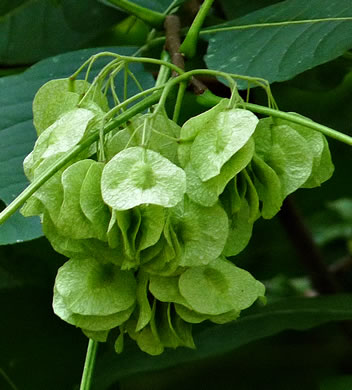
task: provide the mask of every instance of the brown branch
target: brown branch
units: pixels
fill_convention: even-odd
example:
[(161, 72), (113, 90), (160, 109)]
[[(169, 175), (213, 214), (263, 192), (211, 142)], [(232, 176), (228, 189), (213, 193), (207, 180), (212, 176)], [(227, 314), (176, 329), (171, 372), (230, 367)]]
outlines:
[[(179, 51), (181, 43), (180, 36), (180, 21), (178, 16), (174, 15), (168, 15), (165, 19), (164, 25), (166, 33), (166, 43), (165, 45), (170, 54), (172, 63), (180, 68), (184, 71), (185, 65), (183, 55)], [(173, 76), (176, 76), (178, 74), (173, 70)]]
[(325, 263), (320, 250), (315, 243), (310, 232), (292, 199), (290, 197), (285, 200), (282, 208), (279, 214), (281, 222), (287, 233), (289, 239), (296, 250), (303, 264), (308, 271), (314, 287), (319, 293), (323, 294), (336, 293), (342, 290), (335, 278), (329, 271), (328, 267)]
[[(180, 33), (180, 20), (178, 16), (174, 15), (170, 15), (165, 18), (164, 24), (166, 35), (166, 41), (165, 46), (170, 54), (172, 63), (180, 68), (184, 70), (185, 66), (184, 59), (183, 55), (180, 53), (179, 49), (181, 44)], [(201, 95), (208, 87), (195, 77), (191, 78), (190, 82), (196, 95)], [(173, 76), (177, 76), (177, 72), (173, 71)]]

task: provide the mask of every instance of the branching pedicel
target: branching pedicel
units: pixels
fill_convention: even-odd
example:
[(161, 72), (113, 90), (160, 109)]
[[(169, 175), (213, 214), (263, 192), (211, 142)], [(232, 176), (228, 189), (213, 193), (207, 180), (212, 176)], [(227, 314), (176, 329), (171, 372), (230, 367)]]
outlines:
[[(44, 232), (54, 249), (70, 259), (59, 269), (54, 290), (54, 312), (69, 323), (78, 327), (91, 339), (104, 342), (110, 333), (116, 338), (115, 349), (121, 353), (125, 334), (135, 340), (141, 350), (153, 355), (161, 354), (165, 347), (195, 347), (190, 326), (206, 320), (221, 324), (234, 320), (264, 293), (264, 286), (246, 271), (239, 268), (226, 258), (236, 255), (245, 248), (251, 236), (254, 222), (259, 218), (272, 218), (279, 210), (285, 197), (299, 188), (318, 186), (332, 175), (333, 170), (327, 141), (321, 133), (289, 121), (276, 118), (259, 119), (246, 107), (234, 87), (232, 100), (222, 99), (212, 108), (189, 120), (181, 127), (167, 116), (164, 105), (172, 86), (183, 82), (196, 72), (179, 72), (180, 76), (137, 96), (141, 98), (150, 92), (160, 102), (147, 113), (132, 113), (123, 125), (113, 126), (115, 118), (133, 99), (120, 103), (116, 97), (113, 80), (118, 71), (125, 69), (129, 61), (143, 60), (115, 55), (115, 59), (103, 69), (93, 83), (73, 78), (50, 81), (39, 90), (34, 101), (34, 123), (39, 136), (34, 149), (24, 162), (25, 173), (33, 183), (45, 170), (52, 170), (51, 176), (27, 201), (21, 211), (26, 216), (41, 215)], [(71, 161), (58, 165), (57, 161), (75, 148), (79, 151)], [(110, 110), (106, 93), (111, 88), (116, 106)], [(275, 107), (267, 85), (262, 80), (250, 79), (268, 91), (269, 101)], [(152, 60), (164, 66), (175, 67), (162, 61)], [(233, 77), (219, 72), (219, 76)], [(89, 66), (95, 58), (84, 64)]]

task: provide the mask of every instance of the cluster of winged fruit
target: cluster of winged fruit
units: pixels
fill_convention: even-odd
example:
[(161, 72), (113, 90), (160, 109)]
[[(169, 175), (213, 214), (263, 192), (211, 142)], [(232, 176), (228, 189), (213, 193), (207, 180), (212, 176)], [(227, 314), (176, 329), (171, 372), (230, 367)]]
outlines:
[[(234, 320), (259, 297), (264, 296), (264, 286), (246, 271), (237, 267), (225, 257), (234, 256), (244, 249), (250, 239), (253, 223), (260, 217), (271, 218), (278, 212), (285, 197), (300, 187), (315, 187), (331, 176), (333, 169), (326, 140), (321, 134), (282, 120), (259, 119), (251, 111), (229, 106), (229, 100), (223, 99), (215, 107), (187, 121), (181, 128), (161, 110), (133, 117), (123, 128), (117, 128), (92, 145), (50, 178), (28, 201), (21, 211), (25, 216), (41, 215), (44, 232), (55, 250), (70, 259), (59, 269), (55, 284), (53, 308), (56, 314), (69, 323), (81, 328), (86, 335), (98, 341), (105, 341), (109, 335), (116, 338), (115, 349), (122, 352), (124, 335), (128, 334), (144, 352), (154, 355), (162, 353), (165, 347), (184, 346), (194, 348), (191, 325), (207, 320), (220, 324)], [(103, 118), (108, 108), (106, 98), (98, 91), (89, 94), (78, 104), (88, 87), (87, 82), (62, 79), (46, 83), (36, 95), (33, 106), (34, 122), (38, 135), (34, 149), (24, 162), (25, 174), (32, 181), (57, 160), (103, 126)]]

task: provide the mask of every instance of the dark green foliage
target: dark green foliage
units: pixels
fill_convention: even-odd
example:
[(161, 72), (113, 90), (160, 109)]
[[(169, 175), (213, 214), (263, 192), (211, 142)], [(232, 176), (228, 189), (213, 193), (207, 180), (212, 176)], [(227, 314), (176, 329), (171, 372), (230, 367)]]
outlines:
[[(162, 22), (145, 40), (152, 27), (106, 0), (73, 1), (69, 0), (29, 1), (3, 1), (0, 7), (0, 75), (16, 74), (0, 78), (0, 211), (26, 187), (70, 151), (95, 136), (95, 140), (61, 168), (30, 197), (19, 212), (0, 226), (0, 301), (2, 309), (0, 348), (0, 389), (78, 389), (87, 337), (101, 342), (92, 390), (204, 389), (337, 390), (351, 388), (350, 350), (351, 292), (352, 215), (350, 183), (350, 151), (347, 145), (328, 142), (323, 134), (308, 127), (314, 120), (349, 134), (350, 130), (351, 42), (350, 31), (352, 7), (349, 1), (258, 0), (214, 1), (197, 43), (197, 59), (186, 59), (186, 70), (207, 66), (211, 69), (262, 78), (272, 83), (276, 104), (268, 88), (253, 88), (248, 95), (237, 91), (260, 81), (236, 78), (236, 87), (217, 74), (218, 81), (203, 78), (215, 94), (233, 99), (203, 100), (195, 96), (190, 83), (178, 114), (175, 87), (164, 104), (140, 112), (118, 127), (112, 122), (132, 105), (109, 111), (138, 92), (153, 87), (158, 66), (118, 61), (96, 80), (99, 71), (116, 57), (99, 58), (73, 82), (68, 79), (83, 62), (101, 50), (132, 56), (140, 47), (106, 47), (127, 42), (147, 43), (138, 56), (160, 58), (164, 34)], [(323, 267), (339, 282), (339, 294), (321, 297), (309, 274), (316, 271), (302, 251), (306, 241), (291, 246), (279, 221), (284, 217), (285, 199), (293, 193), (304, 217), (305, 229), (312, 230), (315, 248), (320, 248)], [(182, 41), (198, 2), (130, 0), (134, 4), (156, 12), (160, 19), (170, 5), (183, 22)], [(290, 118), (304, 118), (306, 126), (273, 117), (264, 118), (245, 109), (248, 97), (250, 102), (292, 112)], [(259, 23), (268, 25), (245, 28), (240, 26)], [(229, 26), (230, 31), (210, 31)]]

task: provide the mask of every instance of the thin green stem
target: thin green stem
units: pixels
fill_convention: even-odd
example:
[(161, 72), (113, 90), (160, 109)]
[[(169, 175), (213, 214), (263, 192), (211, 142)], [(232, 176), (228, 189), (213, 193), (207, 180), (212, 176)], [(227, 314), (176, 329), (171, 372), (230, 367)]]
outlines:
[[(323, 125), (306, 118), (298, 116), (297, 115), (266, 107), (250, 103), (244, 103), (244, 107), (249, 110), (253, 112), (270, 116), (287, 120), (288, 121), (293, 122), (312, 129), (318, 131), (331, 138), (335, 139), (348, 145), (352, 146), (352, 137)], [(202, 105), (209, 107), (216, 105), (222, 98), (217, 96), (213, 94), (209, 91), (206, 91), (202, 96), (197, 97), (197, 101)]]
[(86, 356), (83, 373), (81, 381), (80, 390), (90, 390), (92, 381), (94, 368), (96, 357), (98, 345), (98, 342), (91, 339), (89, 339), (89, 342), (87, 350)]
[(163, 14), (166, 15), (168, 15), (176, 6), (177, 8), (177, 6), (179, 2), (179, 0), (173, 0), (169, 6), (168, 7)]
[[(45, 183), (51, 177), (75, 157), (88, 147), (99, 138), (99, 132), (96, 132), (76, 146), (56, 161), (52, 166), (47, 169), (32, 182), (23, 192), (0, 213), (0, 225), (3, 223), (21, 207), (31, 195)], [(137, 103), (132, 107), (122, 113), (116, 118), (108, 123), (104, 128), (104, 135), (116, 128), (127, 122), (129, 119), (153, 105), (160, 99), (161, 93), (160, 91), (156, 91), (152, 95)]]
[(165, 15), (161, 13), (152, 10), (131, 2), (127, 0), (106, 0), (110, 3), (115, 5), (120, 8), (137, 17), (146, 23), (156, 28), (161, 27), (165, 19)]
[(144, 147), (146, 146), (145, 143), (145, 137), (147, 129), (147, 126), (149, 121), (149, 117), (147, 117), (144, 121), (143, 125), (142, 134), (142, 141), (141, 145)]
[(187, 58), (192, 58), (196, 55), (197, 43), (200, 31), (206, 17), (211, 7), (214, 0), (204, 0), (204, 1), (191, 26), (187, 33), (185, 38), (180, 48), (180, 52), (184, 54)]
[(98, 58), (106, 56), (110, 56), (116, 58), (120, 56), (115, 53), (109, 52), (101, 52), (92, 56), (81, 65), (69, 78), (72, 80), (76, 79), (79, 74), (81, 73), (84, 68), (92, 62), (95, 62)]
[(97, 83), (105, 78), (106, 76), (114, 66), (119, 64), (120, 60), (121, 59), (117, 58), (116, 59), (112, 61), (104, 67), (102, 69), (99, 73), (94, 79), (92, 83), (89, 87), (82, 99), (80, 101), (78, 105), (79, 106), (80, 106), (90, 93), (92, 90), (92, 89), (96, 87)]
[(267, 81), (263, 79), (246, 76), (239, 75), (235, 74), (231, 74), (219, 71), (206, 69), (197, 69), (186, 72), (184, 72), (178, 76), (174, 78), (169, 80), (164, 89), (161, 96), (157, 109), (161, 109), (165, 107), (165, 103), (168, 95), (173, 87), (177, 84), (185, 81), (189, 79), (193, 76), (202, 74), (203, 75), (211, 75), (228, 79), (230, 77), (248, 81), (253, 83), (264, 88), (266, 92), (270, 91), (270, 87)]
[[(110, 78), (110, 88), (113, 98), (116, 107), (117, 106), (121, 104), (121, 103), (118, 96), (116, 92), (114, 80), (114, 78)], [(121, 112), (122, 111), (125, 109), (121, 108)]]
[(161, 66), (163, 65), (170, 68), (170, 69), (175, 71), (175, 72), (180, 74), (184, 73), (184, 71), (175, 65), (166, 61), (161, 60), (152, 58), (144, 57), (139, 57), (123, 56), (119, 56), (119, 57), (122, 61), (131, 62), (144, 63), (148, 63), (155, 64)]
[(173, 137), (166, 134), (158, 131), (154, 129), (152, 129), (152, 132), (157, 134), (163, 137), (171, 140), (175, 142), (175, 141), (178, 142), (180, 141), (180, 138)]
[(104, 119), (106, 120), (111, 117), (120, 110), (124, 110), (128, 105), (141, 98), (148, 94), (155, 92), (163, 87), (162, 86), (162, 85), (158, 87), (153, 87), (149, 89), (132, 96), (121, 103), (120, 103), (105, 114)]
[[(158, 87), (164, 84), (169, 79), (171, 70), (170, 69), (170, 68), (164, 65), (161, 65), (159, 71), (158, 76), (155, 85), (155, 87)], [(161, 54), (161, 60), (167, 62), (171, 61), (170, 60), (170, 56), (169, 53), (165, 50), (163, 50)]]
[(124, 148), (124, 150), (128, 148), (130, 145), (135, 136), (139, 130), (143, 125), (144, 124), (140, 125), (135, 128), (128, 141)]
[(149, 49), (151, 49), (159, 45), (163, 45), (165, 43), (166, 39), (166, 37), (165, 36), (161, 36), (159, 37), (155, 37), (157, 38), (152, 37), (146, 41), (146, 43), (142, 46), (139, 49), (136, 53), (138, 54), (142, 52), (144, 52)]
[(136, 63), (148, 63), (167, 67), (176, 72), (180, 74), (184, 73), (184, 71), (172, 63), (168, 62), (168, 57), (166, 60), (160, 59), (161, 60), (147, 57), (143, 57), (125, 56), (110, 52), (102, 52), (92, 57), (88, 60), (69, 78), (71, 79), (75, 79), (85, 66), (89, 64), (93, 57), (94, 59), (99, 58), (105, 56), (111, 56), (115, 58), (115, 59), (105, 66), (94, 79), (93, 83), (102, 78), (110, 71), (110, 69), (121, 62), (123, 63), (127, 63), (131, 62)]
[(143, 91), (144, 90), (142, 86), (134, 74), (129, 68), (128, 70), (128, 74), (132, 79), (137, 87), (142, 93)]
[(335, 139), (348, 145), (352, 146), (352, 137), (333, 129), (326, 126), (305, 118), (292, 114), (274, 109), (250, 103), (246, 103), (245, 106), (247, 109), (253, 112), (272, 116), (290, 121), (320, 132), (329, 137)]
[(124, 101), (127, 100), (128, 92), (128, 65), (126, 62), (124, 65), (124, 76), (123, 93), (123, 99)]
[(183, 99), (184, 97), (185, 91), (187, 87), (187, 83), (185, 82), (181, 82), (179, 86), (176, 102), (173, 114), (173, 121), (177, 123), (179, 117)]

